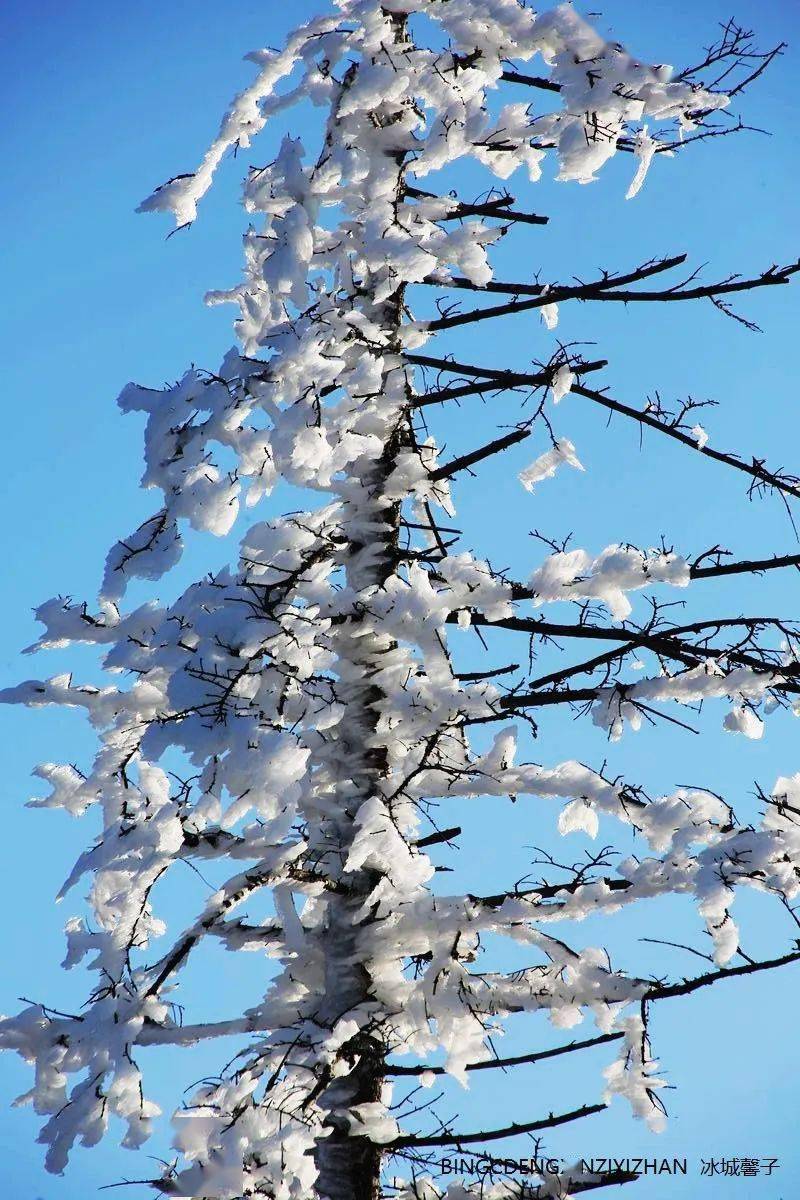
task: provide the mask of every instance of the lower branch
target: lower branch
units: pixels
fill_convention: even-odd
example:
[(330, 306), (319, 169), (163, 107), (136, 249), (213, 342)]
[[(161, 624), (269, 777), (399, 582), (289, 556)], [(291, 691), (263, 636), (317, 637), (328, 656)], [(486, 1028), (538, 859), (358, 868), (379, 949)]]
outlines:
[(465, 1133), (447, 1133), (429, 1136), (410, 1136), (398, 1138), (387, 1146), (388, 1151), (408, 1147), (439, 1146), (468, 1144), (502, 1139), (553, 1127), (572, 1122), (605, 1110), (608, 1105), (601, 1103), (587, 1106), (562, 1114), (549, 1116), (536, 1121), (511, 1125), (503, 1128)]

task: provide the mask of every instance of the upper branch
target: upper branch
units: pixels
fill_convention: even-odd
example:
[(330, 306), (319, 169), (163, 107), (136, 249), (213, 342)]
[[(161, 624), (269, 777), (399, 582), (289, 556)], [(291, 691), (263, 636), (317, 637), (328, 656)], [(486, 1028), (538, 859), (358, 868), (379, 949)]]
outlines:
[[(422, 282), (446, 288), (454, 287), (477, 291), (505, 292), (516, 296), (531, 295), (530, 299), (479, 309), (440, 318), (426, 323), (428, 331), (439, 331), (500, 316), (527, 311), (571, 299), (625, 303), (686, 301), (702, 298), (716, 299), (721, 296), (771, 286), (786, 284), (800, 269), (800, 261), (782, 267), (772, 266), (760, 275), (752, 278), (731, 278), (715, 283), (688, 288), (682, 287), (652, 291), (637, 291), (615, 290), (632, 277), (604, 277), (591, 283), (572, 286), (491, 282), (482, 288), (460, 278), (450, 281), (429, 278)], [(679, 256), (642, 270), (633, 276), (640, 279), (659, 270), (665, 270), (685, 260), (685, 256)]]
[[(435, 218), (439, 220), (457, 220), (470, 216), (482, 216), (497, 217), (523, 224), (540, 225), (547, 224), (550, 219), (546, 216), (518, 211), (510, 207), (514, 202), (512, 195), (505, 194), (482, 202), (469, 203), (454, 199), (452, 208), (442, 216)], [(407, 185), (405, 196), (421, 199), (434, 199), (439, 200), (445, 198)]]

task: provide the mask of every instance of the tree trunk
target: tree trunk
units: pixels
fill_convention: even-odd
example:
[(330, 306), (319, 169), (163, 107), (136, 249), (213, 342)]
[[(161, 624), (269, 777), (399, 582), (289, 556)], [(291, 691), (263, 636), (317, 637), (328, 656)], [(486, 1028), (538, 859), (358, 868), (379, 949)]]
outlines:
[[(359, 808), (376, 794), (388, 771), (387, 748), (376, 735), (385, 692), (372, 681), (396, 643), (387, 635), (373, 632), (364, 636), (365, 613), (355, 604), (337, 632), (337, 670), (344, 710), (335, 738), (324, 754), (338, 782), (334, 805), (336, 816), (325, 832), (330, 858), (344, 865), (352, 842)], [(393, 427), (388, 427), (383, 454), (348, 503), (350, 519), (343, 522), (342, 532), (347, 544), (346, 582), (349, 593), (355, 595), (370, 587), (382, 587), (396, 570), (401, 504), (385, 499), (386, 482), (392, 472), (398, 452), (410, 443), (409, 407), (410, 387), (403, 371), (384, 372), (382, 390), (402, 389), (402, 398)], [(375, 870), (362, 869), (339, 876), (346, 893), (330, 893), (324, 941), (325, 979), (324, 1023), (330, 1025), (370, 997), (371, 976), (359, 951), (357, 913), (380, 879)], [(332, 1115), (333, 1133), (318, 1142), (316, 1160), (319, 1173), (316, 1192), (329, 1200), (377, 1200), (380, 1193), (381, 1147), (365, 1137), (351, 1136), (347, 1123)], [(330, 1112), (380, 1100), (385, 1073), (386, 1050), (379, 1033), (361, 1031), (342, 1052), (352, 1066), (350, 1073), (332, 1081), (322, 1092), (319, 1105)], [(371, 302), (368, 280), (363, 308), (382, 329), (396, 333), (401, 323), (405, 285), (401, 285), (388, 299), (377, 305)], [(405, 152), (392, 155), (396, 163), (395, 202), (403, 198)], [(395, 44), (404, 41), (406, 18), (392, 16)], [(383, 124), (390, 125), (396, 116), (388, 115)]]
[[(339, 633), (339, 672), (343, 679), (344, 713), (333, 749), (341, 782), (336, 827), (326, 832), (335, 839), (337, 857), (344, 863), (353, 838), (359, 806), (374, 796), (388, 769), (386, 747), (376, 743), (376, 733), (384, 692), (370, 681), (395, 643), (384, 635), (362, 633), (363, 614), (354, 610)], [(355, 915), (379, 880), (376, 871), (363, 869), (340, 876), (348, 894), (330, 894), (324, 943), (326, 1000), (324, 1017), (329, 1024), (369, 998), (371, 978), (358, 950), (359, 927)], [(386, 525), (377, 545), (365, 546), (355, 539), (350, 544), (347, 584), (356, 593), (370, 586), (381, 586), (394, 570), (400, 514), (399, 503), (387, 509), (383, 499), (383, 485), (390, 472), (406, 426), (405, 414), (401, 420), (401, 431), (389, 442), (375, 474), (362, 485), (375, 521)], [(346, 1127), (336, 1127), (331, 1136), (318, 1142), (319, 1194), (333, 1200), (376, 1200), (379, 1194), (380, 1148), (365, 1138), (350, 1136)], [(385, 1050), (379, 1037), (361, 1032), (344, 1051), (353, 1064), (351, 1073), (332, 1082), (322, 1094), (321, 1105), (331, 1110), (380, 1100), (384, 1073)], [(368, 550), (366, 570), (358, 561)], [(355, 518), (363, 527), (364, 509)]]

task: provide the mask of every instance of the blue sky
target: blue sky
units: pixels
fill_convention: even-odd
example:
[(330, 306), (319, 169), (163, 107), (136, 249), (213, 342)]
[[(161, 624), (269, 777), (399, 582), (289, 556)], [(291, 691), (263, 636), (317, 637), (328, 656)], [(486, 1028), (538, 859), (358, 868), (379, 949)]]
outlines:
[[(266, 162), (285, 127), (314, 143), (307, 112), (281, 119), (240, 163), (227, 163), (193, 230), (165, 241), (167, 224), (132, 211), (157, 182), (194, 166), (231, 95), (252, 76), (244, 52), (281, 41), (289, 26), (318, 10), (316, 0), (219, 5), (206, 0), (111, 6), (88, 0), (21, 4), (6, 0), (0, 55), (5, 181), (0, 197), (7, 307), (0, 332), (6, 399), (0, 552), (6, 582), (0, 594), (0, 686), (76, 664), (58, 653), (36, 665), (18, 654), (36, 635), (30, 609), (56, 593), (93, 598), (108, 546), (150, 512), (150, 498), (139, 492), (141, 426), (118, 413), (113, 398), (130, 378), (156, 387), (193, 363), (214, 369), (231, 341), (229, 310), (203, 308), (202, 292), (238, 279), (242, 215), (236, 201), (245, 162)], [(638, 198), (624, 202), (632, 162), (622, 155), (591, 188), (553, 183), (511, 182), (521, 206), (550, 214), (550, 226), (516, 235), (501, 248), (502, 274), (563, 280), (604, 267), (627, 268), (656, 254), (685, 252), (712, 277), (796, 258), (798, 133), (796, 110), (800, 9), (788, 0), (740, 0), (733, 13), (767, 45), (787, 39), (790, 49), (743, 103), (745, 118), (772, 135), (742, 134), (656, 163)], [(654, 546), (662, 535), (687, 553), (721, 542), (741, 557), (795, 549), (792, 527), (777, 501), (747, 502), (742, 480), (677, 446), (606, 420), (575, 397), (561, 404), (556, 431), (574, 440), (587, 474), (568, 472), (527, 495), (515, 475), (543, 446), (521, 448), (455, 493), (466, 545), (522, 576), (540, 557), (527, 533), (535, 527), (595, 551), (616, 540)], [(673, 1084), (670, 1130), (656, 1141), (618, 1103), (580, 1138), (560, 1130), (547, 1144), (556, 1153), (687, 1155), (691, 1159), (743, 1155), (781, 1159), (774, 1179), (673, 1181), (639, 1186), (644, 1197), (755, 1195), (770, 1200), (797, 1192), (800, 1174), (795, 1134), (800, 1056), (794, 1017), (798, 967), (668, 1004), (654, 1019), (658, 1051)], [(746, 297), (739, 306), (766, 330), (757, 336), (726, 320), (710, 306), (563, 306), (558, 337), (599, 343), (613, 395), (638, 404), (648, 393), (718, 399), (721, 406), (704, 419), (715, 443), (797, 470), (797, 288)], [(67, 910), (52, 900), (75, 855), (97, 832), (85, 822), (23, 808), (38, 760), (81, 761), (93, 744), (79, 721), (61, 713), (5, 711), (1, 712), (4, 816), (1, 1012), (16, 1011), (19, 994), (58, 1005), (81, 1001), (82, 980), (59, 972)], [(800, 770), (794, 719), (776, 716), (759, 744), (721, 734), (721, 711), (703, 718), (700, 738), (661, 724), (608, 747), (599, 732), (562, 718), (547, 718), (531, 754), (547, 763), (573, 756), (641, 781), (653, 794), (688, 781), (722, 790), (743, 818), (756, 811), (752, 786)], [(153, 1168), (109, 1142), (78, 1154), (65, 1178), (45, 1176), (30, 1109), (8, 1111), (10, 1100), (30, 1085), (26, 1067), (0, 1058), (0, 1189), (19, 1200), (84, 1200), (100, 1186)], [(686, 64), (731, 13), (730, 0), (656, 0), (646, 5), (618, 0), (604, 4), (597, 25), (645, 59)], [(464, 850), (455, 880), (490, 891), (525, 871), (526, 846), (545, 839), (542, 814), (480, 802), (465, 823)], [(595, 1095), (603, 1053), (592, 1052), (585, 1090), (579, 1073), (532, 1068), (453, 1102), (470, 1128), (500, 1107), (512, 1119)], [(775, 573), (769, 578), (706, 585), (692, 612), (770, 611), (798, 615), (797, 575)], [(492, 340), (485, 361), (521, 365), (555, 348), (537, 318), (515, 317)], [(258, 995), (258, 964), (228, 955), (194, 983), (209, 1003)], [(469, 401), (433, 426), (456, 454), (492, 437), (498, 410)], [(792, 936), (773, 909), (752, 899), (739, 903), (750, 954), (777, 952)], [(182, 1088), (213, 1067), (211, 1055), (154, 1057), (142, 1055), (160, 1098), (177, 1078)], [(235, 545), (195, 537), (178, 582), (228, 561)], [(654, 972), (689, 973), (693, 963), (670, 951), (648, 959)], [(203, 898), (187, 871), (186, 893), (164, 896), (170, 917)], [(703, 942), (688, 913), (661, 911), (697, 944)], [(650, 915), (622, 922), (627, 939), (653, 934)], [(476, 358), (474, 332), (450, 344)], [(585, 942), (607, 937), (587, 926)], [(163, 1137), (151, 1152), (167, 1153)]]

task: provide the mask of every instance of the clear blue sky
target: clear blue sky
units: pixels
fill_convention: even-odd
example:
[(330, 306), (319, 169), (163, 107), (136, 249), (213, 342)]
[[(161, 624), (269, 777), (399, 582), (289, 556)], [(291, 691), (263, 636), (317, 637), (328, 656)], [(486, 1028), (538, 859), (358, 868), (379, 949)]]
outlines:
[[(214, 369), (230, 342), (231, 311), (202, 307), (202, 292), (237, 280), (242, 216), (235, 199), (246, 161), (266, 161), (283, 124), (239, 163), (227, 163), (193, 230), (166, 241), (167, 224), (134, 215), (135, 204), (161, 180), (194, 167), (231, 95), (252, 76), (244, 52), (281, 41), (288, 27), (318, 10), (317, 0), (235, 4), (177, 0), (120, 5), (6, 0), (0, 56), (4, 185), (0, 192), (5, 313), (0, 332), (6, 401), (0, 541), (0, 686), (76, 665), (59, 653), (36, 665), (18, 654), (36, 635), (30, 609), (55, 593), (93, 599), (108, 546), (150, 512), (150, 498), (139, 493), (141, 426), (115, 409), (115, 395), (130, 378), (154, 386), (178, 376), (190, 362)], [(562, 281), (598, 267), (628, 267), (654, 255), (686, 251), (712, 275), (754, 270), (797, 256), (799, 7), (793, 0), (701, 0), (596, 0), (597, 24), (643, 58), (685, 65), (732, 12), (767, 45), (787, 39), (790, 49), (742, 105), (748, 122), (773, 131), (770, 138), (743, 134), (655, 164), (639, 198), (623, 201), (632, 163), (618, 160), (593, 187), (511, 181), (522, 206), (551, 214), (547, 230), (531, 229), (502, 249), (505, 273)], [(688, 1155), (696, 1173), (687, 1182), (641, 1183), (636, 1194), (657, 1200), (691, 1195), (772, 1199), (798, 1194), (800, 1172), (796, 1138), (800, 1059), (795, 1012), (799, 970), (795, 968), (666, 1005), (654, 1022), (658, 1050), (673, 1083), (670, 1130), (656, 1141), (617, 1103), (591, 1126), (591, 1143), (559, 1130), (547, 1144), (556, 1153)], [(687, 553), (721, 542), (740, 556), (793, 550), (793, 528), (776, 501), (748, 504), (741, 480), (654, 435), (640, 449), (636, 430), (606, 423), (574, 397), (562, 403), (556, 432), (571, 437), (587, 470), (544, 483), (532, 498), (516, 484), (515, 473), (544, 447), (523, 447), (479, 485), (462, 482), (456, 496), (467, 545), (521, 576), (539, 556), (527, 533), (534, 526), (596, 551), (614, 540), (654, 546), (661, 535)], [(797, 373), (798, 288), (746, 298), (739, 307), (766, 329), (754, 336), (710, 307), (563, 306), (559, 337), (597, 342), (611, 362), (605, 381), (634, 404), (658, 387), (664, 397), (716, 398), (722, 406), (704, 420), (716, 443), (798, 471)], [(38, 760), (81, 761), (93, 744), (80, 722), (60, 713), (1, 711), (4, 818), (1, 1011), (15, 1012), (20, 994), (58, 1006), (81, 1002), (84, 981), (61, 973), (62, 927), (77, 901), (55, 908), (52, 897), (94, 827), (23, 807)], [(800, 770), (796, 723), (776, 716), (760, 744), (722, 735), (719, 710), (702, 722), (702, 738), (662, 725), (608, 747), (599, 733), (563, 718), (545, 721), (532, 755), (547, 763), (571, 756), (624, 773), (655, 793), (689, 781), (722, 790), (743, 818), (756, 811), (752, 787)], [(148, 1174), (152, 1166), (113, 1145), (79, 1152), (64, 1179), (45, 1176), (30, 1109), (7, 1111), (11, 1098), (29, 1087), (29, 1072), (14, 1058), (0, 1058), (0, 1191), (14, 1200), (86, 1200), (103, 1184)], [(458, 881), (474, 880), (479, 861), (486, 891), (525, 871), (525, 847), (546, 837), (534, 806), (525, 818), (494, 801), (467, 819)], [(491, 1108), (518, 1121), (531, 1112), (595, 1097), (602, 1056), (593, 1058), (585, 1090), (578, 1075), (533, 1068), (496, 1083)], [(797, 575), (709, 586), (699, 608), (800, 614)], [(490, 347), (497, 366), (549, 355), (554, 343), (537, 321), (516, 317)], [(228, 955), (196, 986), (220, 1002), (259, 994), (258, 964)], [(752, 900), (737, 903), (751, 954), (779, 951), (792, 935), (773, 909)], [(696, 1162), (712, 1156), (779, 1157), (782, 1165), (772, 1180), (698, 1180)], [(212, 1055), (154, 1058), (143, 1056), (160, 1099), (214, 1068)], [(446, 416), (435, 432), (457, 452), (490, 438), (496, 414), (477, 405)], [(233, 547), (195, 537), (181, 579), (223, 564)], [(487, 1092), (456, 1101), (465, 1127), (476, 1127), (487, 1112)], [(692, 961), (667, 951), (647, 960), (654, 972), (690, 973)], [(203, 901), (201, 888), (187, 871), (187, 898), (166, 897), (167, 915)], [(681, 931), (701, 944), (696, 920), (676, 912)], [(639, 915), (625, 927), (630, 939), (654, 932)], [(288, 128), (314, 138), (302, 113)], [(476, 353), (473, 334), (452, 344)], [(163, 1137), (152, 1142), (152, 1153), (169, 1153)], [(587, 943), (605, 935), (586, 927)]]

